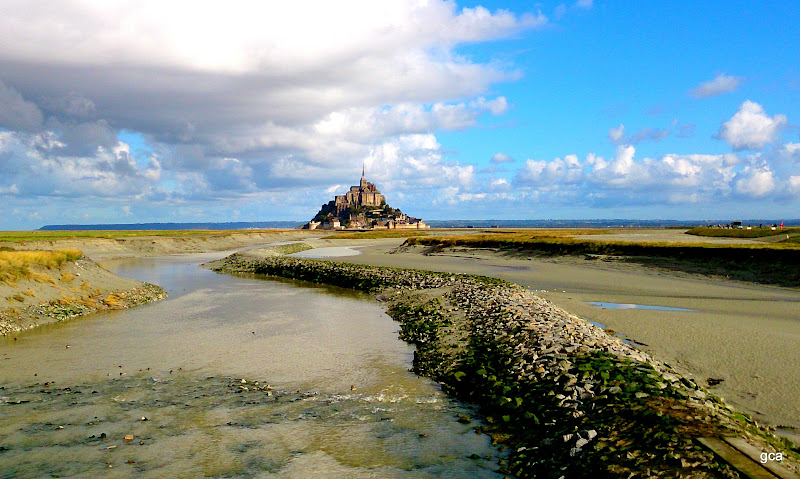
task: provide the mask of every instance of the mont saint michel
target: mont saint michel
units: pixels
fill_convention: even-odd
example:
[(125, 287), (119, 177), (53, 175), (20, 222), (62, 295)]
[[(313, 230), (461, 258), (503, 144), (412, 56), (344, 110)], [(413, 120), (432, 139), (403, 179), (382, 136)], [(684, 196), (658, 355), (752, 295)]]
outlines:
[(350, 187), (348, 192), (342, 195), (338, 195), (328, 203), (324, 204), (312, 220), (303, 226), (303, 229), (324, 229), (328, 230), (351, 229), (426, 229), (430, 228), (422, 219), (411, 217), (405, 214), (399, 209), (393, 208), (388, 205), (385, 197), (374, 184), (366, 180), (364, 167), (362, 170), (362, 176), (358, 185)]

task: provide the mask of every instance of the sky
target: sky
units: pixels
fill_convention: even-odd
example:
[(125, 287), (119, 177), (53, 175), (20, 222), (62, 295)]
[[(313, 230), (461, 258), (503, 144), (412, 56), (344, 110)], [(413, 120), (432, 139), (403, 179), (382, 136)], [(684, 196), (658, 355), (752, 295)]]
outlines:
[(358, 183), (363, 168), (391, 205), (423, 219), (581, 219), (604, 218), (701, 220), (800, 217), (800, 2), (693, 1), (649, 2), (597, 0), (543, 1), (258, 1), (50, 0), (46, 2), (0, 0), (0, 230), (36, 229), (45, 224), (309, 220), (324, 203)]

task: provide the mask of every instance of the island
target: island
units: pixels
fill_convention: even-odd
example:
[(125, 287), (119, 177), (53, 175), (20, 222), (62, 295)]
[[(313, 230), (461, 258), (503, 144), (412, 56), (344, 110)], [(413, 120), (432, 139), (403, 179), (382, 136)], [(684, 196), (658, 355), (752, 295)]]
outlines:
[(408, 216), (399, 209), (388, 206), (385, 197), (374, 184), (365, 179), (365, 167), (362, 167), (362, 176), (358, 185), (350, 187), (346, 194), (335, 196), (334, 200), (324, 204), (314, 218), (303, 226), (303, 229), (342, 230), (346, 229), (357, 230), (390, 229), (429, 229), (430, 227), (421, 219)]

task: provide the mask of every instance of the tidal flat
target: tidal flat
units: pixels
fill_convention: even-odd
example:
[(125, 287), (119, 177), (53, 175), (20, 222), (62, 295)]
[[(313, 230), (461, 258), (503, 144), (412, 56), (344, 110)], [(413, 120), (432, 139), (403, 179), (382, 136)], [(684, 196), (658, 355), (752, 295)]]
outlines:
[(598, 475), (652, 477), (688, 472), (698, 477), (736, 477), (736, 472), (715, 460), (715, 456), (693, 441), (700, 436), (739, 436), (762, 448), (779, 448), (794, 456), (791, 443), (774, 436), (666, 364), (608, 334), (601, 329), (544, 301), (517, 285), (485, 277), (277, 257), (257, 258), (241, 252), (214, 266), (220, 272), (272, 275), (330, 284), (376, 293), (389, 304), (390, 315), (402, 323), (401, 337), (415, 343), (414, 371), (435, 378), (448, 392), (479, 405), (489, 425), (485, 429), (509, 448), (510, 456), (502, 462), (505, 471), (520, 477), (546, 477), (563, 472), (571, 477), (594, 477)]

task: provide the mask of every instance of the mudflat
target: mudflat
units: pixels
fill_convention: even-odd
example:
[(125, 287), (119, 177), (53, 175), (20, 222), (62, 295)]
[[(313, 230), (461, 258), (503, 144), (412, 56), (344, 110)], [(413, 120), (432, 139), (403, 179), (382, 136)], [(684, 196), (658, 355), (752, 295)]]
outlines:
[[(314, 243), (314, 247), (347, 246), (362, 250), (362, 255), (328, 259), (334, 261), (484, 275), (500, 278), (523, 285), (567, 311), (597, 323), (635, 342), (637, 346), (688, 375), (736, 408), (751, 415), (761, 422), (774, 426), (797, 442), (800, 438), (800, 332), (800, 289), (765, 286), (691, 274), (662, 271), (634, 264), (569, 257), (549, 258), (515, 256), (496, 251), (452, 248), (425, 255), (423, 247), (400, 248), (403, 239), (347, 240), (323, 240)], [(649, 309), (605, 309), (594, 306), (590, 302), (614, 303), (681, 308), (693, 311), (669, 311)]]

